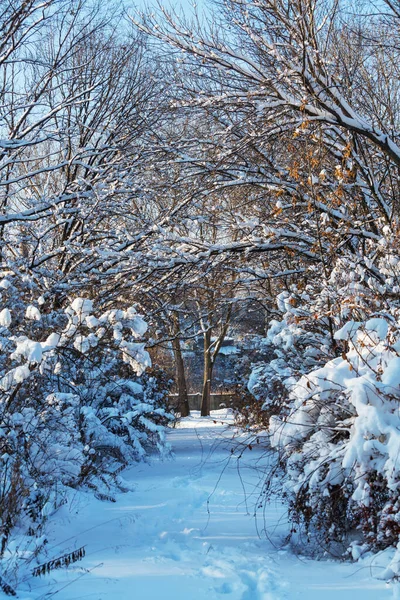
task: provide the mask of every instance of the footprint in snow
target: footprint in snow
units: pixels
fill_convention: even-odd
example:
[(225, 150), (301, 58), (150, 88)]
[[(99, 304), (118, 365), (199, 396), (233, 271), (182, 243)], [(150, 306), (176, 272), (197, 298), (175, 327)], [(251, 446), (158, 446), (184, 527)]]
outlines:
[(194, 481), (198, 480), (202, 477), (202, 473), (197, 473), (189, 476), (177, 477), (173, 478), (172, 482), (172, 486), (175, 488), (186, 488), (190, 486), (193, 482)]
[(255, 565), (253, 561), (244, 560), (240, 553), (231, 549), (226, 548), (224, 554), (227, 560), (214, 557), (209, 557), (201, 571), (203, 576), (206, 576), (214, 581), (213, 590), (219, 596), (233, 594), (235, 599), (246, 600), (284, 600), (287, 596), (279, 580), (279, 577), (273, 569), (259, 565), (265, 561), (261, 560), (256, 561)]

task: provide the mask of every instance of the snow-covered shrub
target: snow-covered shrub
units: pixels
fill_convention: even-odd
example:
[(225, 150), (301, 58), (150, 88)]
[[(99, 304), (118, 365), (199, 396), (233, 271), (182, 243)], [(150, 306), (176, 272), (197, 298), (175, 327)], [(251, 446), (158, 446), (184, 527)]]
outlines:
[[(268, 414), (271, 444), (279, 453), (284, 491), (289, 500), (294, 529), (301, 523), (312, 539), (319, 539), (324, 549), (333, 548), (336, 541), (348, 545), (355, 558), (365, 551), (399, 548), (383, 577), (400, 576), (400, 506), (398, 495), (400, 476), (398, 463), (400, 418), (400, 319), (399, 304), (400, 276), (399, 243), (396, 238), (383, 237), (379, 242), (366, 242), (363, 254), (344, 255), (337, 259), (328, 279), (314, 280), (302, 292), (295, 288), (278, 296), (278, 304), (284, 318), (271, 322), (267, 337), (276, 354), (268, 363), (255, 365), (248, 386)], [(276, 382), (285, 389), (276, 393)]]
[(3, 308), (0, 313), (0, 462), (2, 482), (0, 493), (0, 558), (9, 559), (8, 545), (11, 531), (18, 524), (26, 534), (38, 536), (45, 517), (61, 504), (68, 487), (85, 486), (92, 489), (101, 497), (110, 495), (114, 486), (121, 484), (119, 474), (121, 467), (131, 461), (143, 459), (150, 449), (155, 448), (162, 452), (167, 451), (164, 428), (172, 417), (166, 410), (167, 384), (156, 370), (150, 370), (151, 360), (142, 340), (148, 326), (133, 307), (123, 310), (108, 310), (97, 315), (90, 300), (78, 297), (64, 310), (51, 310), (41, 298), (36, 298), (30, 284), (8, 275), (0, 281)]
[[(360, 546), (376, 550), (395, 545), (400, 541), (400, 509), (398, 498), (400, 479), (400, 464), (398, 460), (400, 444), (400, 322), (387, 314), (361, 322), (350, 321), (335, 334), (335, 338), (348, 344), (348, 351), (299, 379), (290, 394), (293, 403), (288, 417), (271, 416), (270, 426), (272, 446), (279, 450), (286, 472), (285, 486), (291, 500), (291, 507), (294, 518), (305, 523), (308, 529), (320, 530), (325, 541), (348, 541), (348, 536), (358, 532), (359, 544), (353, 551), (358, 554)], [(400, 561), (391, 567), (395, 575), (400, 575)]]
[[(335, 339), (334, 332), (351, 319), (361, 321), (368, 319), (370, 315), (383, 310), (391, 311), (396, 305), (394, 299), (400, 288), (400, 262), (396, 256), (399, 251), (397, 239), (382, 238), (377, 245), (376, 241), (367, 242), (367, 252), (363, 255), (345, 254), (337, 259), (328, 278), (313, 265), (308, 270), (307, 279), (311, 282), (302, 287), (293, 285), (290, 291), (281, 292), (276, 299), (278, 311), (283, 315), (280, 319), (271, 319), (266, 337), (263, 341), (267, 360), (254, 364), (248, 383), (249, 390), (269, 414), (278, 414), (282, 411), (286, 412), (290, 404), (289, 393), (293, 385), (302, 375), (323, 364), (329, 359), (341, 353), (343, 347)], [(273, 357), (268, 356), (273, 352)]]
[(248, 389), (260, 405), (267, 417), (276, 414), (287, 414), (289, 403), (289, 391), (299, 376), (314, 366), (322, 363), (332, 353), (332, 347), (327, 330), (326, 318), (315, 319), (315, 308), (312, 299), (307, 291), (300, 292), (294, 287), (292, 292), (283, 292), (277, 296), (278, 309), (282, 314), (282, 320), (275, 319), (270, 321), (267, 336), (263, 340), (263, 345), (267, 360), (254, 364), (248, 382)]

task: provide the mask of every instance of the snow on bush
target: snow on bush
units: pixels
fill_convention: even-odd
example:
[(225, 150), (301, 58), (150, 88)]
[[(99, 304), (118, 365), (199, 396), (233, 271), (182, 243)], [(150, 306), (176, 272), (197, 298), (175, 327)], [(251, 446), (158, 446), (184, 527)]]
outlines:
[[(283, 314), (282, 320), (271, 322), (267, 337), (275, 352), (275, 357), (269, 364), (255, 365), (249, 383), (249, 388), (269, 415), (269, 426), (272, 447), (278, 451), (283, 474), (283, 490), (288, 499), (294, 532), (302, 524), (310, 540), (319, 540), (322, 550), (348, 548), (355, 560), (368, 550), (388, 552), (388, 567), (382, 574), (383, 578), (400, 577), (400, 504), (399, 500), (400, 464), (398, 460), (400, 445), (400, 323), (398, 301), (400, 270), (396, 240), (383, 239), (370, 250), (370, 257), (342, 257), (338, 259), (329, 279), (300, 294), (295, 291), (278, 295), (278, 304)], [(276, 398), (270, 385), (278, 383), (286, 392)]]
[[(3, 306), (0, 327), (0, 465), (2, 476), (2, 486), (0, 492), (0, 556), (4, 573), (17, 560), (10, 537), (16, 526), (23, 534), (40, 538), (45, 517), (63, 503), (68, 487), (87, 487), (102, 497), (110, 497), (115, 486), (124, 487), (119, 471), (131, 461), (143, 459), (151, 447), (163, 452), (169, 451), (165, 441), (165, 426), (172, 417), (165, 409), (168, 384), (161, 373), (151, 368), (151, 361), (142, 338), (148, 326), (133, 307), (123, 310), (110, 310), (97, 314), (90, 299), (77, 298), (64, 310), (51, 311), (50, 306), (41, 306), (41, 312), (32, 302), (30, 286), (11, 277), (3, 280), (1, 287)], [(29, 305), (25, 304), (25, 295), (29, 296)]]
[(368, 251), (364, 256), (345, 255), (337, 259), (328, 278), (313, 265), (308, 269), (307, 278), (310, 282), (304, 288), (294, 285), (287, 291), (279, 293), (276, 299), (278, 311), (282, 314), (281, 318), (271, 320), (264, 344), (275, 353), (272, 360), (255, 364), (248, 384), (249, 391), (264, 405), (264, 410), (271, 413), (279, 413), (287, 407), (288, 396), (293, 385), (302, 375), (323, 364), (329, 359), (341, 353), (341, 344), (335, 337), (334, 332), (350, 321), (364, 322), (371, 315), (385, 309), (390, 314), (394, 305), (393, 298), (398, 293), (400, 278), (400, 262), (396, 256), (398, 243), (396, 239), (383, 238), (378, 244), (371, 241), (365, 245)]
[[(346, 341), (349, 348), (342, 356), (328, 362), (322, 367), (300, 378), (289, 394), (293, 402), (290, 414), (285, 418), (275, 415), (270, 420), (271, 444), (280, 451), (286, 471), (286, 488), (292, 498), (292, 510), (294, 517), (304, 521), (309, 531), (312, 527), (322, 532), (326, 541), (344, 541), (354, 530), (359, 532), (359, 543), (353, 542), (353, 556), (359, 556), (360, 548), (377, 550), (398, 544), (400, 537), (400, 505), (398, 501), (400, 466), (398, 459), (400, 444), (399, 424), (400, 374), (400, 322), (388, 316), (370, 319), (363, 323), (350, 321), (335, 334), (336, 339)], [(400, 553), (391, 566), (391, 574), (400, 575)]]
[(295, 287), (292, 292), (283, 292), (277, 296), (277, 305), (283, 316), (281, 320), (274, 319), (270, 321), (266, 337), (263, 341), (265, 353), (273, 356), (266, 362), (261, 362), (254, 364), (248, 382), (248, 389), (258, 401), (262, 403), (262, 408), (268, 415), (285, 412), (288, 403), (290, 390), (298, 377), (317, 364), (321, 364), (331, 351), (329, 338), (326, 332), (326, 320), (319, 322), (312, 317), (313, 309), (311, 299), (307, 291), (299, 293)]

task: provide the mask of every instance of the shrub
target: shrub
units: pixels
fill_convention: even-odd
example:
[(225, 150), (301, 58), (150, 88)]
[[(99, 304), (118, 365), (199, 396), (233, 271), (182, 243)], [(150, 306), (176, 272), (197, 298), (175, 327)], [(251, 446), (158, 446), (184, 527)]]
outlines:
[[(285, 471), (285, 486), (291, 499), (291, 511), (294, 519), (305, 524), (307, 531), (320, 532), (324, 543), (339, 541), (349, 543), (355, 534), (359, 541), (353, 543), (353, 552), (358, 555), (361, 549), (381, 550), (398, 544), (400, 516), (398, 500), (398, 489), (400, 478), (398, 455), (400, 445), (398, 408), (400, 397), (400, 325), (395, 319), (386, 315), (361, 322), (350, 321), (336, 333), (336, 339), (346, 341), (349, 348), (342, 356), (330, 361), (323, 366), (300, 378), (291, 392), (292, 407), (287, 417), (272, 416), (270, 421), (271, 445), (280, 452)], [(394, 574), (399, 575), (398, 562), (390, 567)]]
[(9, 572), (18, 557), (9, 544), (14, 527), (18, 525), (20, 534), (39, 539), (46, 519), (65, 500), (68, 488), (85, 487), (92, 490), (101, 498), (112, 498), (113, 489), (124, 486), (120, 474), (122, 467), (133, 461), (142, 460), (153, 447), (162, 452), (169, 451), (165, 441), (165, 425), (173, 418), (166, 408), (167, 383), (160, 372), (150, 370), (151, 362), (142, 340), (148, 326), (133, 307), (123, 310), (108, 310), (96, 316), (90, 299), (77, 298), (63, 311), (46, 309), (41, 298), (32, 301), (32, 290), (26, 282), (7, 276), (0, 281), (4, 309), (0, 313), (0, 344), (3, 351), (0, 356), (0, 460), (1, 474), (0, 497), (0, 555), (3, 559), (3, 572)]

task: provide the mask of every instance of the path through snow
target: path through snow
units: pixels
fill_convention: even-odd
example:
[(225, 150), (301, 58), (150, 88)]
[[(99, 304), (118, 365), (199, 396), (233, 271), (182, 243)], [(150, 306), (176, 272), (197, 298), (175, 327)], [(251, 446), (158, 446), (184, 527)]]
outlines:
[[(373, 579), (374, 569), (370, 564), (356, 565), (313, 561), (298, 557), (276, 545), (285, 533), (284, 510), (279, 500), (265, 513), (265, 525), (274, 543), (257, 535), (253, 513), (259, 490), (259, 469), (265, 465), (262, 444), (247, 452), (241, 460), (240, 478), (237, 469), (237, 451), (231, 455), (233, 429), (227, 425), (229, 418), (226, 411), (218, 411), (209, 419), (200, 419), (197, 415), (184, 420), (178, 428), (171, 430), (169, 437), (175, 459), (163, 462), (154, 458), (151, 464), (140, 464), (130, 469), (124, 476), (136, 484), (136, 491), (119, 495), (116, 504), (97, 501), (89, 494), (77, 494), (72, 507), (55, 517), (51, 530), (49, 553), (57, 554), (85, 545), (87, 557), (69, 568), (26, 583), (32, 589), (23, 596), (24, 600), (47, 600), (55, 596), (56, 600), (269, 600), (390, 600), (394, 590), (383, 582)], [(242, 487), (247, 491), (247, 507)]]

